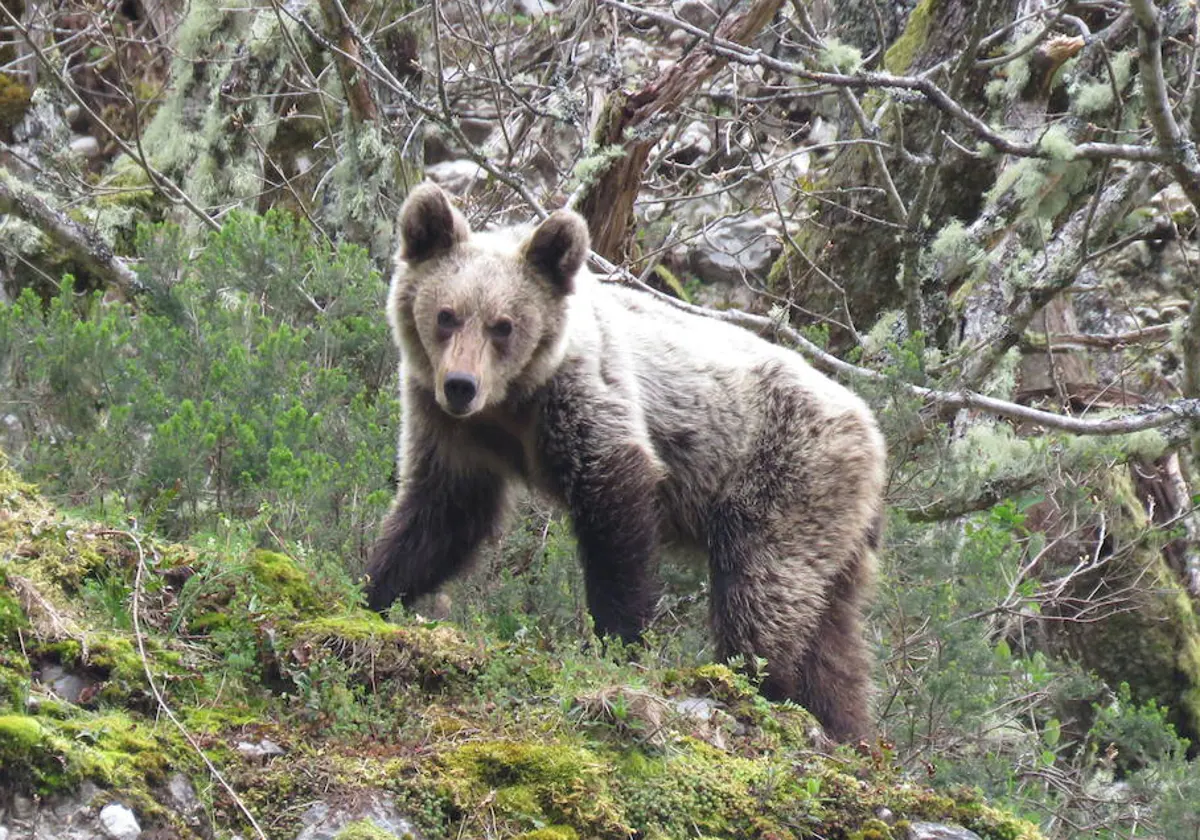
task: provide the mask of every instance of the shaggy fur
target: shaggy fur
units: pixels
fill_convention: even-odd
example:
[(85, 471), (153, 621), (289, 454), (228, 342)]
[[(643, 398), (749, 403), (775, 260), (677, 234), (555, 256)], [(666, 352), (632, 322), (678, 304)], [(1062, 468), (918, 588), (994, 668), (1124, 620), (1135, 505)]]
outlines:
[(832, 737), (844, 740), (869, 734), (869, 666), (860, 612), (873, 580), (881, 522), (885, 451), (873, 417), (859, 397), (810, 368), (798, 355), (734, 326), (680, 311), (645, 294), (600, 282), (583, 268), (589, 240), (582, 218), (560, 210), (535, 229), (474, 233), (438, 187), (425, 184), (413, 191), (401, 211), (402, 257), (392, 282), (388, 314), (401, 354), (404, 412), (400, 446), (400, 490), (369, 563), (368, 604), (383, 612), (398, 598), (407, 605), (459, 572), (481, 541), (502, 528), (509, 485), (525, 485), (559, 500), (571, 514), (585, 575), (588, 603), (598, 632), (635, 640), (651, 619), (658, 596), (654, 558), (667, 539), (707, 552), (712, 582), (711, 619), (721, 656), (763, 657), (769, 662), (764, 694), (795, 700), (814, 713)]

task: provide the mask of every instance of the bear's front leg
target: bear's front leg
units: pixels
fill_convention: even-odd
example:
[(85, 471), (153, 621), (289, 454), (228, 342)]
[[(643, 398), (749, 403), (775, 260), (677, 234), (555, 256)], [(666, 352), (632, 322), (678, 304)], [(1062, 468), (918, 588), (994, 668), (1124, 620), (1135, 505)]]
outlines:
[(366, 589), (369, 609), (383, 613), (399, 598), (407, 608), (419, 597), (435, 590), (465, 567), (482, 541), (495, 532), (503, 515), (505, 490), (503, 479), (487, 471), (471, 473), (438, 468), (427, 454), (407, 472), (397, 499), (372, 550), (367, 572), (368, 581)]
[(658, 545), (659, 515), (657, 492), (662, 468), (647, 447), (632, 441), (600, 406), (569, 400), (550, 403), (545, 414), (540, 447), (549, 475), (569, 509), (583, 567), (588, 605), (598, 636), (614, 635), (629, 643), (638, 639), (653, 617), (660, 592), (653, 562)]

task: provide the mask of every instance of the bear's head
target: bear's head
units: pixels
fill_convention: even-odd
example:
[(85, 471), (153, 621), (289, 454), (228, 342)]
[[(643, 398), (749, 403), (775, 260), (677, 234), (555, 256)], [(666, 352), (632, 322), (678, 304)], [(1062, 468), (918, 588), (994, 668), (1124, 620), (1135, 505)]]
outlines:
[(561, 359), (570, 299), (591, 243), (585, 221), (573, 211), (557, 210), (531, 231), (509, 229), (476, 234), (438, 186), (428, 183), (413, 188), (401, 209), (399, 219), (401, 242), (389, 312), (405, 362), (406, 374), (433, 393), (441, 409), (462, 419), (535, 389), (549, 380)]

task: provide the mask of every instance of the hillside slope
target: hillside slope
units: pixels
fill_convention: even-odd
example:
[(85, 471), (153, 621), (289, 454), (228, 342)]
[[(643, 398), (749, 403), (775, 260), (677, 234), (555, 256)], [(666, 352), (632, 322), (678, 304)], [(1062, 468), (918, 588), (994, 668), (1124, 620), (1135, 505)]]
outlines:
[(745, 681), (720, 665), (683, 670), (620, 662), (580, 650), (545, 650), (535, 641), (474, 638), (451, 626), (412, 618), (389, 624), (352, 604), (354, 590), (281, 554), (214, 538), (188, 545), (168, 544), (131, 529), (64, 517), (0, 462), (0, 836), (67, 837), (88, 837), (99, 826), (109, 837), (251, 837), (292, 838), (443, 837), (610, 838), (757, 837), (896, 838), (921, 835), (920, 821), (952, 823), (994, 840), (1039, 837), (1033, 825), (995, 810), (966, 791), (950, 798), (903, 779), (881, 745), (826, 752), (814, 747), (807, 712), (762, 701)]

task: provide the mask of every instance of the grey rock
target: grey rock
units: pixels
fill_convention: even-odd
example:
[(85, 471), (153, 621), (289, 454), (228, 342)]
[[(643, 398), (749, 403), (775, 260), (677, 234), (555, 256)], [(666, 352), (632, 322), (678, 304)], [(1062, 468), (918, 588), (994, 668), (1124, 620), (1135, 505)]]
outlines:
[(192, 784), (188, 778), (182, 773), (175, 773), (168, 779), (167, 791), (171, 804), (180, 812), (186, 816), (191, 816), (199, 812), (201, 806)]
[(467, 160), (454, 160), (430, 165), (425, 167), (425, 175), (431, 180), (437, 183), (451, 193), (458, 195), (465, 193), (473, 184), (486, 178), (488, 173), (483, 168), (473, 161)]
[(704, 721), (709, 721), (718, 706), (717, 702), (709, 698), (697, 697), (686, 697), (675, 702), (676, 709), (682, 714)]
[(372, 796), (353, 804), (340, 803), (335, 807), (325, 802), (317, 802), (307, 810), (300, 820), (305, 827), (295, 840), (331, 840), (350, 823), (367, 819), (377, 828), (391, 833), (398, 838), (409, 836), (420, 838), (413, 823), (398, 810), (390, 797)]
[(40, 682), (51, 687), (58, 696), (69, 703), (78, 704), (83, 691), (91, 686), (95, 685), (97, 681), (67, 670), (58, 665), (48, 664), (41, 669)]
[(125, 806), (119, 803), (110, 803), (101, 809), (99, 817), (100, 824), (106, 836), (114, 840), (135, 840), (141, 835), (141, 829), (133, 812)]
[(34, 815), (37, 809), (36, 803), (30, 798), (20, 794), (13, 796), (11, 802), (11, 807), (12, 815), (18, 819), (28, 819)]
[(978, 834), (961, 827), (947, 824), (925, 822), (915, 822), (909, 824), (907, 836), (909, 840), (981, 840)]
[(673, 146), (669, 159), (679, 164), (688, 165), (711, 154), (713, 147), (713, 130), (711, 124), (698, 120), (694, 120), (687, 125), (680, 134)]
[(672, 10), (677, 18), (696, 27), (709, 30), (718, 22), (718, 13), (713, 4), (699, 0), (680, 0), (672, 4)]
[(549, 0), (494, 0), (483, 5), (484, 10), (489, 14), (508, 13), (522, 14), (536, 19), (557, 11), (557, 6)]
[(256, 743), (245, 741), (241, 741), (237, 743), (236, 748), (239, 752), (248, 757), (253, 758), (267, 758), (286, 754), (286, 750), (269, 739), (264, 738), (260, 742)]
[(717, 223), (694, 239), (689, 249), (688, 259), (691, 270), (704, 282), (740, 283), (747, 278), (765, 279), (782, 246), (777, 236), (759, 218), (745, 217), (740, 219), (728, 219)]
[(545, 15), (553, 13), (557, 11), (556, 5), (548, 0), (513, 0), (513, 6), (516, 11), (534, 18), (539, 18)]
[(101, 150), (99, 142), (96, 138), (88, 135), (81, 135), (73, 138), (70, 143), (70, 148), (72, 152), (88, 158), (98, 156)]

